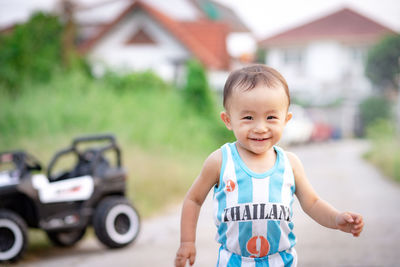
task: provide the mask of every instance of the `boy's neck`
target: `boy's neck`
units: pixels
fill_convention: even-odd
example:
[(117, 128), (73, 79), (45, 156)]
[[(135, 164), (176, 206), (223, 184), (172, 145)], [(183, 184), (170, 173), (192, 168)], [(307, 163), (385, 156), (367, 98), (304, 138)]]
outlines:
[(255, 153), (244, 148), (237, 142), (235, 144), (238, 152), (241, 158), (248, 168), (253, 171), (257, 173), (263, 173), (271, 169), (275, 164), (277, 157), (276, 151), (275, 150), (273, 146), (264, 153), (260, 154)]

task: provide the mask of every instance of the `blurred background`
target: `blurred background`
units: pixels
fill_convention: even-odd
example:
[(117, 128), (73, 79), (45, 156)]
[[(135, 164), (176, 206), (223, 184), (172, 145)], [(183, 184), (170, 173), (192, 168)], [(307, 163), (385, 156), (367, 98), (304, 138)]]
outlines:
[[(128, 194), (144, 217), (152, 216), (170, 204), (179, 202), (196, 176), (205, 157), (221, 145), (234, 139), (219, 119), (219, 113), (222, 109), (222, 89), (229, 72), (250, 63), (265, 63), (281, 72), (287, 80), (291, 93), (293, 118), (288, 124), (280, 144), (285, 147), (322, 144), (350, 139), (366, 139), (369, 145), (364, 157), (379, 168), (381, 172), (395, 180), (400, 181), (400, 2), (395, 0), (370, 0), (366, 1), (338, 0), (300, 2), (296, 1), (160, 0), (1, 0), (0, 5), (0, 150), (23, 149), (35, 155), (46, 165), (55, 151), (68, 145), (74, 136), (96, 133), (114, 133), (121, 146), (125, 165), (130, 175)], [(33, 246), (46, 247), (46, 240), (34, 242)]]

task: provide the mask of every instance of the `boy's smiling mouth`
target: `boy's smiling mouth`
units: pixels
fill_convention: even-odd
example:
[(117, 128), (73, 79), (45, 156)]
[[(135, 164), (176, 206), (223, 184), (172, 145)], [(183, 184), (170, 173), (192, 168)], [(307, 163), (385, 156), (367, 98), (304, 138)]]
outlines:
[(249, 137), (250, 140), (255, 141), (265, 141), (269, 139), (270, 139), (270, 137), (264, 138), (255, 138)]

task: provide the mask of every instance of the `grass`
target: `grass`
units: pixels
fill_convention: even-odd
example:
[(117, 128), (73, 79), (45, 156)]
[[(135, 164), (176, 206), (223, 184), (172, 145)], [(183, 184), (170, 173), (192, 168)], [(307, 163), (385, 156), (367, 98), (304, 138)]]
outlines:
[(400, 144), (399, 140), (394, 139), (390, 141), (383, 141), (378, 144), (380, 145), (373, 145), (370, 151), (365, 154), (365, 158), (380, 169), (386, 176), (390, 177), (396, 181), (400, 183)]
[(144, 151), (137, 148), (133, 148), (127, 151), (125, 165), (131, 175), (128, 180), (128, 188), (129, 196), (139, 207), (141, 215), (145, 217), (149, 216), (160, 210), (160, 208), (172, 203), (178, 203), (182, 198), (199, 172), (203, 161), (204, 157), (195, 155), (177, 154), (171, 157), (171, 154), (163, 151)]
[(0, 150), (23, 149), (38, 157), (46, 166), (55, 152), (70, 145), (72, 138), (81, 135), (95, 133), (112, 133), (116, 135), (124, 156), (124, 166), (128, 169), (130, 176), (129, 194), (133, 200), (137, 197), (138, 206), (147, 215), (158, 209), (169, 199), (168, 195), (181, 197), (201, 167), (201, 163), (205, 156), (220, 146), (225, 138), (230, 136), (218, 118), (218, 113), (213, 117), (206, 117), (197, 113), (185, 103), (179, 91), (165, 85), (162, 89), (143, 89), (118, 83), (119, 87), (115, 87), (115, 76), (110, 80), (93, 80), (78, 72), (65, 75), (57, 75), (46, 85), (35, 85), (25, 88), (24, 93), (16, 98), (11, 98), (4, 94), (0, 98)]
[(218, 114), (211, 118), (197, 113), (186, 104), (179, 91), (156, 80), (157, 89), (153, 88), (148, 80), (146, 85), (131, 85), (125, 80), (120, 81), (114, 76), (104, 80), (93, 80), (79, 72), (55, 75), (48, 84), (27, 86), (20, 96), (13, 98), (3, 93), (0, 97), (0, 150), (23, 149), (38, 157), (46, 166), (55, 152), (69, 146), (73, 137), (95, 133), (114, 133), (122, 149), (124, 166), (129, 171), (129, 196), (146, 216), (158, 210), (171, 199), (181, 198), (200, 169), (203, 158), (222, 144), (224, 138), (231, 137), (218, 120)]
[(40, 142), (52, 144), (61, 140), (69, 141), (72, 136), (90, 133), (103, 132), (113, 132), (119, 137), (145, 148), (155, 148), (159, 147), (168, 148), (173, 151), (188, 151), (214, 147), (221, 138), (209, 138), (215, 135), (214, 129), (221, 128), (222, 124), (216, 125), (218, 114), (211, 118), (206, 118), (198, 114), (185, 104), (181, 96), (176, 90), (137, 90), (133, 85), (131, 90), (120, 91), (101, 81), (93, 81), (78, 73), (74, 73), (66, 77), (58, 75), (48, 84), (29, 87), (22, 95), (12, 100), (4, 94), (0, 96), (0, 127), (1, 131), (0, 148), (7, 148), (28, 140), (32, 142)]
[(364, 155), (366, 159), (376, 166), (387, 176), (400, 183), (400, 140), (395, 128), (396, 124), (388, 120), (379, 120), (367, 128), (367, 136), (371, 143), (371, 149)]
[[(68, 147), (75, 136), (96, 133), (114, 133), (122, 150), (123, 167), (128, 170), (128, 196), (133, 202), (142, 217), (151, 216), (171, 203), (179, 203), (200, 170), (203, 161), (207, 155), (232, 137), (219, 120), (217, 114), (213, 117), (199, 114), (185, 102), (180, 91), (146, 73), (143, 77), (124, 79), (113, 76), (100, 80), (94, 80), (79, 72), (55, 74), (47, 84), (39, 84), (25, 85), (20, 96), (11, 96), (0, 89), (0, 151), (15, 149), (23, 149), (34, 155), (46, 166), (56, 151)], [(37, 250), (46, 249), (49, 245), (45, 236), (34, 231), (32, 235), (30, 249)]]

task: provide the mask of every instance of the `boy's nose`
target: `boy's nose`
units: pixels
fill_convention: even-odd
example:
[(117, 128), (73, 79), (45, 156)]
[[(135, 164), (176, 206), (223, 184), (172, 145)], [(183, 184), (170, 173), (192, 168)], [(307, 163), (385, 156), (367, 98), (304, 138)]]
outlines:
[(254, 130), (255, 133), (263, 133), (267, 131), (268, 129), (265, 123), (261, 122), (257, 122), (253, 130)]

